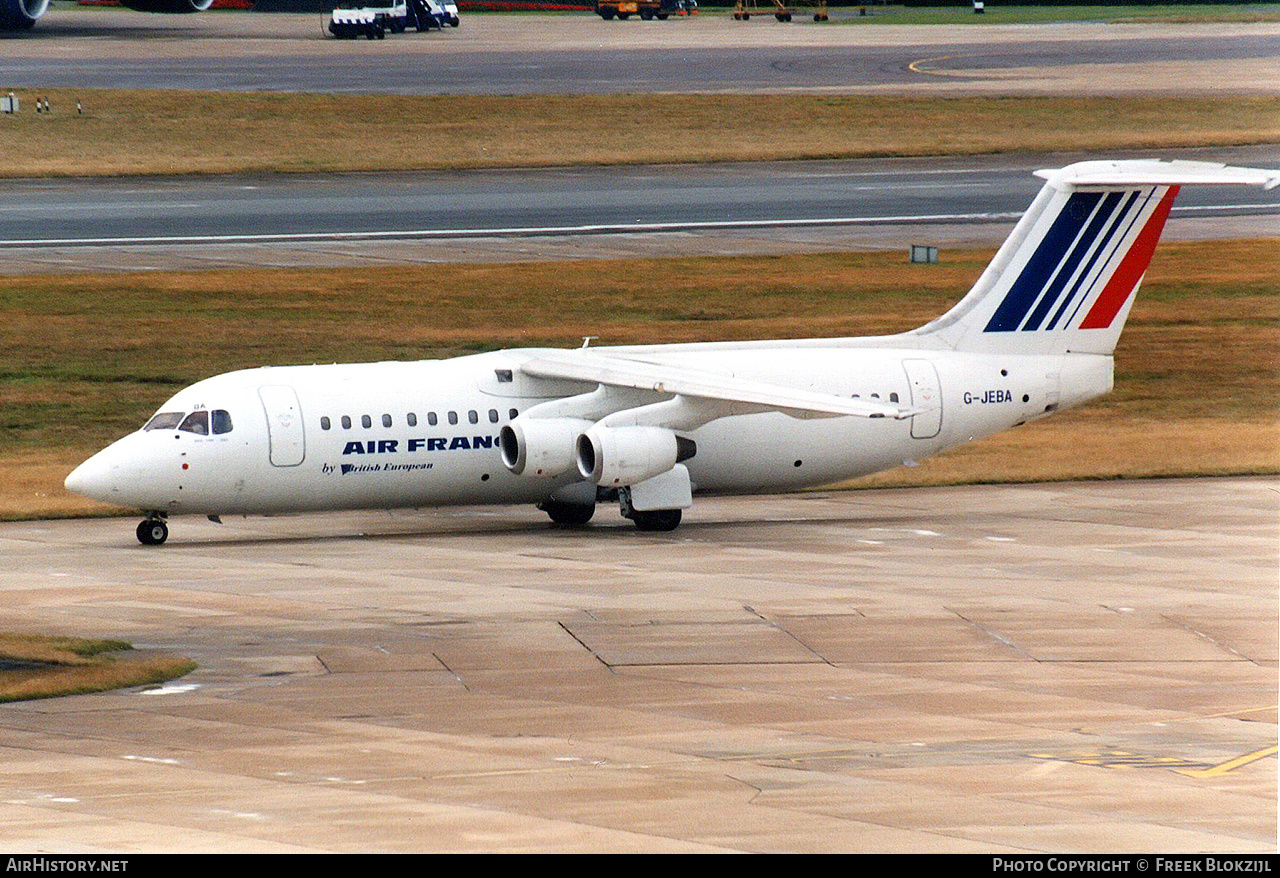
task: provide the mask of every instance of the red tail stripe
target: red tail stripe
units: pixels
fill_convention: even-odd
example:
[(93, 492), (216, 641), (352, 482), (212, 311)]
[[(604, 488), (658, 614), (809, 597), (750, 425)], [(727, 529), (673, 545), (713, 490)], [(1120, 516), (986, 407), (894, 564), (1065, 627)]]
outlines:
[(1080, 329), (1107, 328), (1133, 293), (1148, 267), (1151, 258), (1180, 187), (1171, 185), (1136, 240), (1080, 325)]

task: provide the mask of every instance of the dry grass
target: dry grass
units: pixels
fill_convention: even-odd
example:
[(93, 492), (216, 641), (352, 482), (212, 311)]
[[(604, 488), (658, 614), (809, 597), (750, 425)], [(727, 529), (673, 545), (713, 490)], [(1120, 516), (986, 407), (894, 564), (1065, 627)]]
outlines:
[[(252, 270), (0, 277), (0, 517), (102, 513), (106, 508), (66, 495), (60, 481), (76, 462), (137, 426), (178, 388), (211, 374), (254, 365), (436, 357), (504, 346), (576, 345), (585, 334), (598, 337), (597, 344), (882, 334), (917, 326), (949, 307), (976, 280), (992, 251), (944, 251), (940, 266), (909, 266), (900, 251), (766, 257), (661, 259), (343, 269)], [(1158, 251), (1117, 352), (1116, 392), (1081, 411), (1059, 415), (910, 469), (874, 477), (877, 485), (1278, 471), (1280, 426), (1280, 251), (1268, 241), (1167, 242)], [(196, 326), (204, 347), (193, 353), (189, 340)]]
[[(787, 95), (666, 95), (430, 97), (47, 89), (54, 113), (42, 117), (30, 112), (0, 119), (0, 154), (7, 155), (0, 176), (98, 175), (468, 168), (989, 153), (1031, 151), (1204, 147), (1280, 141), (1280, 99), (1265, 97), (1186, 98), (913, 98)], [(83, 117), (74, 113), (76, 99), (87, 108)], [(23, 94), (33, 106), (35, 93)]]
[(0, 702), (56, 697), (160, 683), (188, 673), (197, 666), (188, 659), (153, 652), (135, 653), (129, 644), (113, 640), (85, 640), (77, 638), (11, 634), (0, 634), (0, 661), (14, 667), (0, 667)]

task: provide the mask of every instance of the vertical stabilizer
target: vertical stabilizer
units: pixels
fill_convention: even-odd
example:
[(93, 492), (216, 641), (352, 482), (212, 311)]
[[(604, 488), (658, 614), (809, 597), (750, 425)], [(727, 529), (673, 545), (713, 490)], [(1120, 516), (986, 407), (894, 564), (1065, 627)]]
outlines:
[(1192, 184), (1239, 184), (1273, 188), (1280, 183), (1280, 171), (1255, 170), (1200, 162), (1133, 160), (1077, 163), (1058, 170), (1037, 171), (1046, 184), (968, 295), (946, 314), (915, 332), (931, 335), (953, 350), (1039, 354), (1075, 352), (1109, 355), (1113, 351), (1180, 187)]

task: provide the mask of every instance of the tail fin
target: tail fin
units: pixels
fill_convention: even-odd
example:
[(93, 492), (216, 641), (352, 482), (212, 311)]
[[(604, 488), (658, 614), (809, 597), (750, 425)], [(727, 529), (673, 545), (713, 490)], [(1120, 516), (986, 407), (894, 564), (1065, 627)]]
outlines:
[(934, 336), (948, 348), (979, 352), (994, 351), (1035, 354), (1075, 352), (1110, 354), (1114, 348), (1181, 184), (1244, 184), (1270, 189), (1280, 185), (1280, 171), (1256, 170), (1201, 162), (1130, 160), (1085, 162), (1035, 173), (1048, 181), (968, 295), (950, 311), (914, 333)]

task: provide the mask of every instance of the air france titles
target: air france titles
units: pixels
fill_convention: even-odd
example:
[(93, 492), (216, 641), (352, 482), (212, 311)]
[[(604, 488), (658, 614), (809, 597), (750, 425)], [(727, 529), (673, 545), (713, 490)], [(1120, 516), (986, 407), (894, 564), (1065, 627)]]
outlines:
[[(447, 437), (413, 438), (406, 441), (406, 452), (411, 453), (422, 451), (443, 451), (497, 448), (497, 438), (493, 436), (477, 435)], [(342, 455), (399, 454), (400, 439), (379, 439), (378, 440), (348, 441), (344, 447)]]

